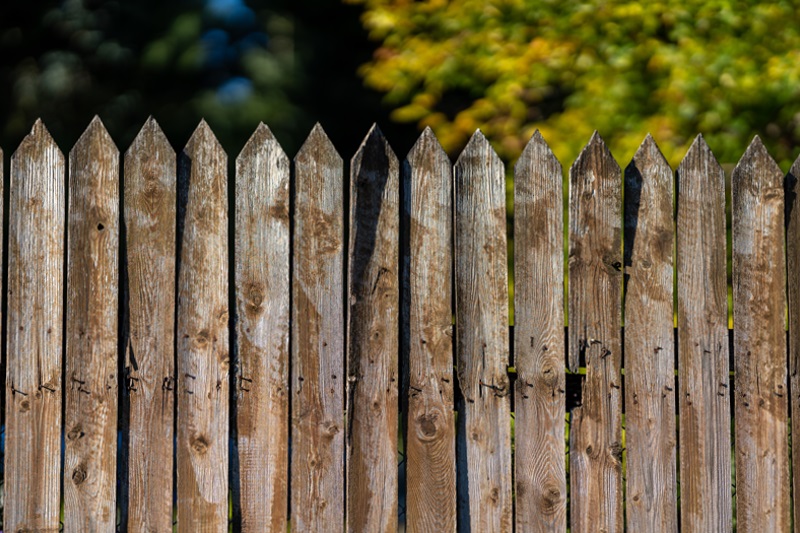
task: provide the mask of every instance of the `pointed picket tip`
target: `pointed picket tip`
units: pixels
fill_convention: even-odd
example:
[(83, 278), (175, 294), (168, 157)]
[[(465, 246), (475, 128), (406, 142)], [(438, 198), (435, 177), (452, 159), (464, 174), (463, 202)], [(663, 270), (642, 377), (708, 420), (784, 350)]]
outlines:
[(257, 127), (240, 152), (237, 158), (237, 162), (243, 158), (250, 157), (263, 150), (270, 150), (275, 151), (278, 159), (284, 160), (288, 161), (288, 157), (277, 139), (266, 124), (260, 121)]
[(351, 160), (351, 166), (355, 166), (359, 162), (365, 158), (376, 158), (387, 157), (391, 161), (397, 161), (397, 158), (392, 148), (376, 123), (374, 123)]
[(688, 165), (695, 165), (698, 161), (704, 161), (713, 166), (716, 171), (722, 171), (722, 167), (717, 160), (708, 144), (706, 142), (702, 134), (698, 134), (681, 162), (678, 167), (678, 171), (685, 170)]
[(449, 162), (449, 157), (444, 150), (434, 132), (430, 126), (427, 125), (407, 155), (405, 159), (411, 163), (418, 162), (430, 157), (432, 159), (445, 159)]
[(212, 149), (213, 151), (224, 152), (224, 151), (216, 136), (208, 124), (205, 119), (201, 119), (186, 145), (184, 152), (190, 152), (195, 150), (201, 146)]
[(53, 151), (57, 154), (57, 158), (61, 161), (63, 161), (64, 156), (40, 117), (35, 122), (29, 134), (25, 136), (12, 156), (12, 160), (16, 159), (18, 155), (30, 151), (34, 151), (40, 154), (46, 151)]
[(799, 155), (794, 162), (791, 167), (789, 172), (797, 179), (800, 178), (800, 155)]
[(646, 162), (653, 164), (653, 163), (669, 167), (669, 164), (656, 142), (650, 133), (648, 133), (640, 145), (635, 154), (631, 163)]
[(595, 130), (590, 139), (581, 151), (578, 157), (572, 165), (570, 172), (572, 173), (580, 169), (599, 161), (604, 160), (611, 165), (611, 170), (617, 172), (622, 171), (605, 142), (597, 130)]
[(307, 158), (316, 159), (315, 153), (323, 153), (333, 157), (337, 162), (342, 160), (342, 159), (332, 142), (318, 121), (314, 126), (295, 157), (295, 161), (301, 160)]
[(77, 141), (70, 152), (70, 154), (74, 153), (77, 149), (94, 145), (98, 145), (102, 148), (118, 153), (118, 148), (98, 115), (95, 115), (94, 117)]
[(535, 161), (538, 164), (543, 164), (548, 162), (557, 165), (559, 174), (562, 170), (561, 164), (542, 135), (539, 129), (536, 129), (523, 150), (514, 167), (515, 173), (522, 168), (521, 165), (528, 165)]
[(737, 168), (743, 164), (750, 162), (765, 165), (774, 171), (775, 170), (780, 171), (779, 167), (770, 154), (768, 150), (759, 136), (756, 134), (737, 164)]
[(465, 147), (457, 159), (455, 165), (458, 166), (463, 166), (468, 159), (488, 153), (491, 159), (499, 161), (499, 157), (489, 142), (480, 129), (477, 129), (474, 133)]
[(156, 149), (166, 151), (168, 155), (175, 156), (175, 151), (155, 118), (151, 115), (144, 124), (131, 144), (125, 154), (126, 158), (143, 151), (151, 151)]
[(766, 147), (758, 135), (756, 135), (738, 162), (731, 175), (731, 180), (732, 184), (745, 182), (743, 183), (751, 182), (755, 185), (763, 183), (774, 186), (781, 186), (783, 182), (783, 174), (778, 165), (769, 153)]

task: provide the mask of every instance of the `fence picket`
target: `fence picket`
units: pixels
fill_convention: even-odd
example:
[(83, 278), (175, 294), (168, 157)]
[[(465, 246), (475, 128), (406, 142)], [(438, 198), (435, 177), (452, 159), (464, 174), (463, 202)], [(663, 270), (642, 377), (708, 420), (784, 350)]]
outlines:
[(274, 136), (264, 124), (260, 124), (236, 160), (235, 264), (237, 313), (235, 342), (236, 368), (234, 391), (237, 445), (233, 458), (234, 507), (238, 529), (244, 532), (260, 531), (285, 533), (287, 520), (288, 478), (288, 397), (290, 292), (289, 161)]
[(124, 244), (122, 248), (123, 284), (122, 334), (125, 351), (124, 374), (121, 378), (123, 406), (120, 416), (124, 435), (120, 461), (124, 466), (121, 472), (121, 521), (129, 533), (171, 530), (173, 519), (172, 507), (175, 373), (174, 348), (176, 265), (176, 155), (156, 121), (149, 118), (126, 153), (124, 159)]
[(565, 411), (564, 332), (563, 187), (562, 168), (537, 129), (515, 166), (514, 206), (515, 330), (515, 366), (517, 373), (517, 385), (515, 391), (515, 457), (516, 529), (520, 531), (561, 533), (566, 530), (566, 478), (564, 454)]
[[(786, 232), (787, 262), (786, 268), (788, 295), (789, 357), (791, 428), (800, 428), (800, 184), (800, 157), (797, 157), (785, 179), (785, 197), (787, 221)], [(795, 533), (800, 533), (800, 438), (796, 438), (798, 433), (796, 429), (792, 434), (792, 459), (794, 526)]]
[(347, 530), (353, 533), (367, 531), (396, 532), (398, 520), (398, 474), (397, 461), (398, 397), (399, 225), (399, 162), (378, 127), (374, 125), (351, 161), (348, 306), (348, 362), (347, 501)]
[(344, 470), (344, 381), (344, 328), (343, 255), (344, 245), (343, 162), (320, 125), (317, 124), (295, 158), (295, 198), (292, 330), (292, 369), (291, 382), (292, 404), (292, 457), (290, 461), (291, 510), (292, 531), (342, 531), (345, 525)]
[(626, 285), (625, 298), (625, 394), (627, 469), (626, 514), (628, 531), (655, 531), (667, 533), (677, 531), (676, 442), (673, 306), (673, 173), (652, 137), (648, 135), (625, 171), (625, 226), (624, 259)]
[(119, 166), (119, 152), (99, 118), (95, 117), (69, 155), (68, 263), (67, 268), (66, 375), (64, 494), (64, 528), (70, 531), (116, 531), (116, 479), (118, 336)]
[(733, 286), (735, 393), (736, 503), (737, 531), (741, 533), (788, 532), (791, 526), (789, 467), (786, 339), (785, 324), (784, 205), (783, 173), (768, 153), (760, 139), (756, 136), (732, 173)]
[(458, 377), (464, 400), (459, 413), (459, 460), (462, 466), (459, 481), (459, 513), (463, 522), (468, 523), (471, 531), (492, 532), (509, 532), (513, 529), (510, 436), (510, 390), (507, 368), (509, 361), (505, 174), (502, 162), (479, 130), (473, 136), (455, 164), (455, 252), (456, 342)]
[(679, 432), (680, 491), (680, 530), (686, 533), (732, 530), (729, 370), (727, 316), (725, 196), (724, 173), (702, 137), (698, 135), (678, 168), (676, 176), (677, 190), (677, 245)]
[(432, 531), (454, 533), (456, 529), (456, 482), (453, 353), (452, 298), (452, 167), (449, 159), (430, 128), (426, 128), (408, 155), (403, 166), (403, 218), (408, 241), (403, 243), (403, 307), (402, 352), (408, 363), (408, 402), (405, 446), (407, 481), (406, 528), (409, 533)]
[(7, 298), (7, 355), (4, 509), (4, 531), (59, 531), (60, 506), (60, 453), (62, 424), (62, 350), (64, 289), (65, 219), (65, 160), (43, 123), (37, 120), (30, 134), (25, 137), (11, 159), (9, 206), (9, 254)]
[(179, 532), (228, 531), (229, 350), (228, 335), (228, 268), (227, 157), (208, 125), (202, 120), (178, 159), (178, 259), (177, 362), (178, 366), (177, 517)]
[(571, 532), (580, 533), (602, 530), (608, 533), (621, 532), (623, 527), (622, 494), (621, 377), (620, 299), (621, 281), (621, 170), (596, 131), (570, 170), (569, 275), (569, 362), (572, 373), (585, 366), (586, 372), (582, 387), (581, 405), (572, 409), (570, 434)]

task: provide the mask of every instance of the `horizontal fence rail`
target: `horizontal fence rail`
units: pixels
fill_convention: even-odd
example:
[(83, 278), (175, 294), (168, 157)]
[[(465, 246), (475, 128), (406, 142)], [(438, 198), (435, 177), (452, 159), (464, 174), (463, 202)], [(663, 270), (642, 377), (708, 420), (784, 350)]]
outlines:
[[(790, 434), (800, 423), (800, 206), (797, 188), (800, 158), (785, 176), (756, 136), (730, 175), (730, 223), (726, 219), (726, 175), (700, 135), (674, 173), (650, 135), (623, 169), (596, 132), (566, 175), (540, 133), (535, 133), (512, 170), (507, 169), (479, 130), (453, 164), (427, 128), (407, 156), (399, 159), (376, 126), (347, 165), (318, 124), (292, 161), (263, 123), (232, 162), (204, 121), (178, 153), (150, 118), (123, 157), (97, 117), (65, 158), (40, 120), (11, 157), (0, 214), (4, 215), (5, 389), (2, 531), (361, 532), (752, 532), (788, 532), (800, 525), (800, 440)], [(513, 225), (508, 225), (507, 171), (513, 178)], [(510, 300), (516, 325), (509, 328)], [(736, 328), (729, 330), (729, 305)]]

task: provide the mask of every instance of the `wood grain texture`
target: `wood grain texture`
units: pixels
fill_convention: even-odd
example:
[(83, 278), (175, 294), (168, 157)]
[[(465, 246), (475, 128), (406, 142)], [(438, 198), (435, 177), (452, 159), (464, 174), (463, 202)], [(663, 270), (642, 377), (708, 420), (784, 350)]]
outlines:
[(373, 126), (351, 161), (348, 284), (347, 374), (348, 378), (347, 487), (347, 531), (354, 533), (365, 531), (396, 532), (398, 523), (398, 426), (399, 258), (399, 162), (377, 125)]
[[(789, 353), (791, 428), (800, 428), (800, 156), (790, 169), (785, 179), (786, 238), (787, 256), (788, 320), (789, 332)], [(792, 444), (793, 507), (794, 529), (795, 533), (800, 533), (800, 438), (796, 438), (797, 433), (793, 433)]]
[(512, 511), (509, 384), (507, 369), (509, 361), (505, 173), (503, 164), (481, 132), (477, 130), (455, 164), (455, 254), (456, 342), (458, 377), (464, 401), (459, 420), (462, 463), (459, 498), (459, 512), (465, 530), (475, 532), (511, 532), (513, 527)]
[(229, 359), (228, 324), (228, 233), (227, 156), (206, 123), (202, 120), (178, 159), (179, 198), (178, 207), (178, 240), (179, 246), (177, 324), (178, 403), (177, 456), (177, 519), (179, 532), (222, 532), (228, 530)]
[(99, 118), (95, 117), (69, 154), (68, 264), (67, 270), (66, 371), (64, 489), (64, 526), (67, 531), (116, 532), (116, 489), (118, 332), (119, 172), (119, 152)]
[(234, 484), (238, 483), (238, 496), (234, 496), (239, 530), (245, 532), (285, 533), (287, 520), (288, 478), (288, 424), (290, 285), (290, 256), (289, 197), (290, 163), (274, 136), (264, 124), (260, 124), (236, 160), (235, 271), (237, 315), (235, 345), (236, 374), (235, 381), (236, 443)]
[(430, 531), (455, 533), (456, 527), (456, 486), (453, 349), (452, 298), (453, 237), (452, 212), (452, 167), (449, 159), (430, 128), (426, 128), (408, 155), (403, 165), (404, 209), (403, 214), (408, 234), (408, 246), (404, 253), (404, 335), (403, 356), (408, 362), (408, 406), (407, 431), (405, 444), (407, 472), (406, 528), (409, 533), (424, 533)]
[(11, 160), (9, 207), (9, 251), (7, 307), (7, 355), (4, 514), (4, 531), (59, 532), (60, 492), (60, 447), (62, 399), (61, 387), (64, 286), (64, 266), (66, 217), (65, 164), (64, 157), (41, 121), (37, 120), (30, 134), (25, 137)]
[(791, 511), (789, 463), (787, 375), (785, 318), (786, 313), (784, 246), (784, 202), (783, 173), (768, 153), (759, 137), (755, 137), (732, 173), (733, 288), (735, 391), (736, 505), (737, 531), (741, 533), (789, 532), (791, 528)]
[(344, 295), (343, 260), (344, 242), (343, 163), (321, 126), (317, 123), (295, 158), (295, 198), (292, 330), (292, 373), (291, 377), (292, 409), (292, 452), (290, 471), (292, 531), (305, 532), (328, 531), (342, 531), (345, 525), (344, 412)]
[(628, 531), (677, 532), (676, 442), (675, 393), (673, 307), (673, 251), (675, 242), (673, 224), (673, 173), (652, 137), (648, 135), (625, 171), (625, 210), (624, 261), (626, 285), (625, 298), (625, 397), (627, 465), (626, 515)]
[(175, 325), (176, 262), (176, 155), (156, 121), (149, 118), (124, 156), (124, 203), (125, 241), (122, 259), (124, 271), (123, 344), (125, 348), (122, 421), (127, 439), (123, 441), (121, 508), (123, 526), (131, 533), (145, 533), (172, 530), (175, 367), (174, 329)]
[(724, 173), (702, 137), (698, 135), (677, 171), (677, 248), (679, 416), (679, 452), (681, 492), (680, 530), (685, 533), (717, 531), (730, 531), (732, 526), (729, 372), (727, 317), (725, 191)]
[(566, 479), (564, 455), (565, 408), (564, 335), (563, 185), (562, 168), (537, 129), (515, 166), (514, 217), (515, 319), (515, 365), (517, 372), (515, 395), (515, 461), (516, 531), (537, 532), (562, 532), (566, 530)]
[(622, 258), (621, 177), (620, 169), (600, 136), (596, 132), (570, 169), (569, 220), (569, 361), (573, 373), (585, 365), (586, 373), (582, 394), (582, 405), (572, 409), (570, 435), (571, 529), (573, 533), (597, 532), (610, 533), (623, 531), (622, 482), (621, 389), (620, 378), (621, 352), (621, 303), (620, 299)]

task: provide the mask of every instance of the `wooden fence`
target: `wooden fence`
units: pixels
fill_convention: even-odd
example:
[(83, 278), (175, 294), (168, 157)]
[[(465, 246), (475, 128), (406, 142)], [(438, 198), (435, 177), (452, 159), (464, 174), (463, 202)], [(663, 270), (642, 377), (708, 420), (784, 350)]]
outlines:
[(784, 532), (800, 530), (799, 438), (790, 451), (790, 428), (800, 425), (800, 202), (795, 191), (800, 159), (786, 179), (756, 137), (731, 175), (733, 336), (728, 333), (725, 175), (701, 136), (697, 138), (674, 175), (649, 135), (623, 173), (597, 134), (569, 170), (568, 291), (565, 282), (562, 167), (537, 132), (514, 167), (514, 330), (509, 337), (505, 167), (479, 131), (453, 165), (428, 129), (401, 163), (376, 127), (371, 130), (344, 173), (345, 164), (318, 125), (291, 164), (266, 126), (260, 125), (238, 157), (230, 180), (226, 154), (204, 121), (177, 156), (154, 120), (149, 120), (122, 159), (99, 119), (94, 120), (66, 159), (39, 121), (11, 158), (6, 213), (4, 532), (102, 531), (265, 532), (392, 532), (403, 526), (414, 532), (676, 532)]

